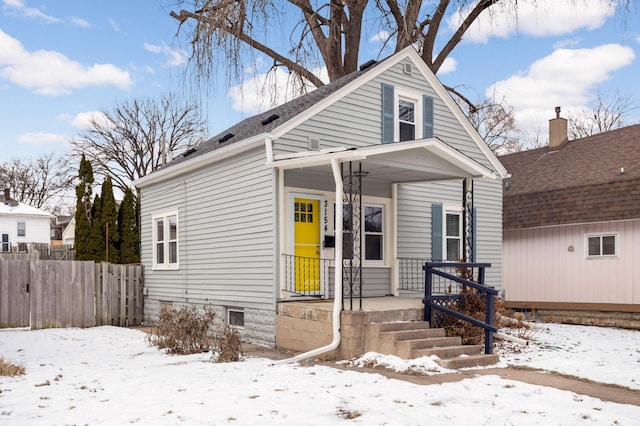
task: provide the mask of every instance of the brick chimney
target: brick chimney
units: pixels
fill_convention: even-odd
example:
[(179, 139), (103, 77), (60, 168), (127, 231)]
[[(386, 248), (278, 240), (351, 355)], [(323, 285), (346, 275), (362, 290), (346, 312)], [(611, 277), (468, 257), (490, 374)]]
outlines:
[(555, 108), (556, 118), (549, 120), (549, 144), (548, 148), (552, 151), (560, 149), (565, 144), (568, 142), (568, 133), (567, 120), (560, 117), (561, 106), (560, 108), (559, 106)]

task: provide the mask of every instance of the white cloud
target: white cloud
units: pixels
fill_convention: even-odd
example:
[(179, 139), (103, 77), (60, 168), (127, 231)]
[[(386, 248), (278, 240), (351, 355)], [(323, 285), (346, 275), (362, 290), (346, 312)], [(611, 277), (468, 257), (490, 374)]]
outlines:
[(160, 54), (164, 55), (167, 59), (164, 65), (171, 67), (175, 66), (179, 66), (183, 64), (187, 61), (188, 55), (186, 51), (182, 49), (176, 49), (172, 48), (163, 42), (162, 45), (155, 45), (147, 43), (144, 43), (144, 48), (148, 51), (153, 53)]
[(450, 73), (456, 70), (458, 64), (455, 58), (451, 57), (447, 57), (443, 62), (439, 70), (438, 71), (438, 75), (443, 75), (449, 73)]
[(94, 121), (100, 123), (101, 120), (103, 125), (107, 123), (104, 113), (97, 111), (89, 111), (77, 114), (74, 118), (69, 121), (70, 124), (77, 128), (81, 130), (85, 130), (89, 129), (91, 122)]
[(571, 38), (560, 40), (554, 43), (552, 47), (554, 48), (552, 49), (558, 49), (569, 48), (578, 46), (581, 42), (581, 38), (577, 37), (573, 38)]
[(61, 21), (60, 19), (46, 14), (40, 9), (28, 7), (25, 5), (23, 0), (3, 0), (4, 9), (11, 12), (15, 13), (18, 15), (23, 16), (27, 18), (41, 20), (47, 23), (56, 23)]
[(383, 30), (369, 38), (369, 42), (381, 42), (386, 41), (389, 37), (390, 35), (388, 31), (384, 30)]
[(108, 21), (109, 25), (111, 26), (114, 31), (119, 32), (120, 30), (120, 26), (118, 22), (113, 19), (109, 18)]
[[(290, 75), (278, 67), (276, 70), (268, 73), (259, 74), (247, 80), (241, 85), (231, 87), (226, 94), (232, 99), (232, 105), (235, 110), (253, 114), (262, 112), (284, 103), (300, 96), (300, 87), (299, 83), (293, 80)], [(321, 69), (312, 71), (323, 81), (328, 81), (328, 75), (325, 67)], [(306, 84), (306, 92), (314, 91), (314, 87), (310, 84)]]
[(86, 20), (81, 18), (73, 17), (69, 18), (71, 19), (72, 24), (78, 27), (83, 28), (91, 28), (92, 24)]
[[(491, 36), (507, 38), (515, 34), (524, 34), (540, 37), (545, 36), (569, 34), (579, 29), (586, 29), (591, 30), (601, 27), (609, 17), (615, 13), (616, 3), (609, 0), (504, 0), (483, 12), (464, 35), (464, 39), (480, 43), (487, 43)], [(470, 9), (467, 9), (462, 15), (456, 14), (449, 18), (447, 26), (454, 31)]]
[(65, 135), (56, 134), (52, 133), (37, 132), (33, 133), (26, 133), (18, 136), (18, 141), (25, 144), (41, 146), (42, 145), (49, 145), (59, 143), (64, 143), (66, 139)]
[(632, 63), (636, 56), (631, 48), (615, 44), (608, 44), (590, 49), (558, 49), (548, 56), (534, 62), (527, 71), (498, 82), (485, 91), (487, 96), (505, 100), (514, 107), (516, 117), (522, 130), (533, 132), (554, 115), (554, 106), (562, 106), (564, 112), (585, 107), (593, 95), (596, 86), (611, 78), (611, 73)]
[(129, 73), (111, 64), (97, 64), (87, 67), (70, 59), (61, 53), (47, 50), (39, 50), (31, 52), (25, 50), (21, 43), (0, 30), (0, 77), (20, 86), (42, 95), (53, 96), (71, 93), (73, 90), (91, 86), (112, 85), (124, 90), (130, 89), (132, 82)]

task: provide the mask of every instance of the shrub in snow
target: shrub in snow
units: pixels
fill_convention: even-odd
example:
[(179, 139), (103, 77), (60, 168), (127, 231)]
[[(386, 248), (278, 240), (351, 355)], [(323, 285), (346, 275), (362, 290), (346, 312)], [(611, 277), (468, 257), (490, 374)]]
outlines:
[(227, 325), (222, 328), (219, 332), (215, 334), (213, 339), (212, 356), (211, 360), (218, 363), (229, 362), (235, 362), (240, 361), (242, 354), (242, 349), (241, 338), (238, 330)]
[(191, 305), (176, 309), (170, 306), (163, 306), (160, 312), (158, 323), (151, 333), (146, 336), (147, 343), (151, 346), (156, 346), (161, 349), (165, 349), (167, 353), (174, 354), (190, 354), (206, 352), (211, 349), (209, 330), (215, 318), (215, 313), (212, 307), (206, 306), (199, 312), (195, 305)]

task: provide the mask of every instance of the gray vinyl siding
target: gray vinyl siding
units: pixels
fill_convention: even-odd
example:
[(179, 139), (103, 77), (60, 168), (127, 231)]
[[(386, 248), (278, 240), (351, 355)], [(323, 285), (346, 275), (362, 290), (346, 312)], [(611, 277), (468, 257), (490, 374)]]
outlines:
[[(363, 297), (379, 297), (391, 295), (391, 268), (371, 267), (363, 267), (363, 278), (362, 283), (363, 293)], [(329, 268), (330, 271), (328, 279), (328, 297), (333, 299), (334, 295), (335, 278), (334, 268)]]
[[(164, 182), (151, 185), (141, 189), (141, 205), (142, 261), (145, 266), (145, 284), (149, 298), (161, 301), (219, 305), (275, 311), (274, 260), (275, 245), (273, 179), (273, 171), (265, 166), (264, 149), (256, 149)], [(178, 228), (179, 270), (152, 270), (152, 215), (178, 210)]]
[(377, 77), (353, 91), (286, 134), (275, 142), (274, 153), (297, 152), (307, 150), (307, 142), (309, 137), (320, 139), (320, 148), (352, 146), (363, 146), (380, 144), (382, 136), (381, 131), (382, 83), (392, 84), (396, 88), (427, 95), (434, 98), (434, 136), (483, 165), (493, 170), (492, 165), (481, 150), (471, 139), (468, 133), (449, 109), (414, 66), (414, 74), (408, 75), (403, 72), (403, 61)]
[[(422, 184), (398, 185), (397, 210), (397, 252), (399, 258), (408, 258), (431, 259), (432, 248), (431, 233), (431, 204), (436, 203), (458, 206), (462, 206), (462, 181), (455, 181), (435, 182)], [(502, 288), (502, 201), (501, 180), (480, 180), (474, 181), (474, 206), (477, 210), (476, 249), (476, 262), (487, 262), (492, 264), (486, 275), (486, 282), (497, 288)]]

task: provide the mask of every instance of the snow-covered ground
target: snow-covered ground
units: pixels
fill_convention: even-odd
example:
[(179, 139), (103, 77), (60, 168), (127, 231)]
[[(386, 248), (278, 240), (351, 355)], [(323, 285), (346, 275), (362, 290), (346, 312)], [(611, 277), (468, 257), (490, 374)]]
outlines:
[[(261, 358), (249, 358), (240, 363), (218, 364), (209, 362), (210, 355), (171, 356), (146, 345), (142, 331), (111, 327), (98, 327), (89, 329), (53, 329), (34, 331), (0, 330), (0, 357), (26, 367), (26, 375), (19, 377), (0, 377), (0, 425), (133, 424), (155, 425), (182, 424), (235, 424), (320, 425), (353, 423), (371, 425), (470, 424), (502, 425), (507, 424), (601, 424), (640, 425), (640, 406), (617, 404), (565, 391), (502, 379), (496, 376), (479, 376), (459, 382), (425, 386), (387, 378), (377, 374), (366, 374), (321, 366), (273, 365), (273, 361)], [(515, 364), (550, 370), (640, 390), (640, 331), (549, 324), (535, 333), (536, 342), (528, 346), (501, 350), (501, 365)], [(369, 363), (385, 363), (389, 368), (421, 370), (434, 374), (442, 372), (429, 357), (410, 364), (390, 357), (367, 354)]]

